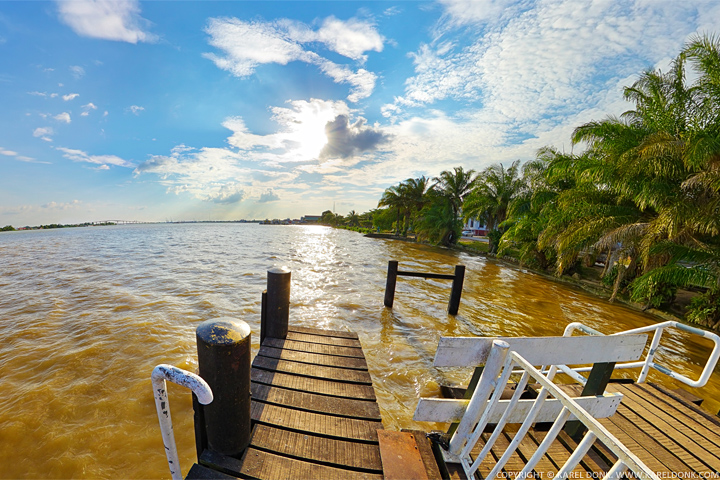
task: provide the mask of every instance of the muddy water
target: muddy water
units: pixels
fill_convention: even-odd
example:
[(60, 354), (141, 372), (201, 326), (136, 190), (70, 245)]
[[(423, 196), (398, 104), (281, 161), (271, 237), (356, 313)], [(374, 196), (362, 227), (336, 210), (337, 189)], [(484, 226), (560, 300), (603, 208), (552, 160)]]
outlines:
[[(196, 367), (194, 330), (199, 321), (227, 315), (245, 320), (252, 327), (254, 350), (258, 347), (260, 295), (265, 286), (267, 268), (284, 265), (292, 270), (291, 322), (298, 325), (357, 331), (363, 343), (387, 429), (417, 426), (411, 419), (418, 395), (436, 395), (439, 382), (467, 382), (468, 371), (436, 371), (431, 365), (439, 335), (560, 335), (568, 322), (579, 321), (609, 333), (654, 323), (653, 318), (566, 287), (527, 272), (478, 257), (400, 242), (366, 239), (359, 234), (320, 227), (289, 227), (234, 224), (190, 224), (182, 225), (144, 225), (4, 233), (0, 237), (0, 478), (168, 478), (149, 377), (154, 365), (168, 363), (193, 371)], [(468, 266), (459, 315), (452, 317), (445, 314), (450, 282), (399, 278), (393, 311), (382, 307), (387, 260), (399, 259), (402, 269), (451, 273), (455, 263)], [(697, 377), (711, 346), (674, 333), (666, 337), (659, 353), (660, 360), (689, 376)], [(183, 388), (170, 386), (170, 401), (182, 466), (185, 473), (195, 458), (190, 395)], [(698, 392), (713, 413), (720, 409), (720, 380), (716, 370), (709, 385)], [(650, 379), (676, 386), (657, 374)]]

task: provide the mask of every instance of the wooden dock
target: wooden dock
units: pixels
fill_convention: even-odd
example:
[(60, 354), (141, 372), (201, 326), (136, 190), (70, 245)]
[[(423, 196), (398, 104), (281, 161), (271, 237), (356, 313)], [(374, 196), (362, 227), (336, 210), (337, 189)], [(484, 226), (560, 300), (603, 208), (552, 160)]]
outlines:
[[(296, 327), (289, 327), (286, 339), (266, 338), (252, 364), (251, 375), (251, 415), (253, 427), (250, 445), (240, 459), (224, 456), (206, 449), (188, 474), (187, 478), (313, 479), (379, 480), (390, 477), (384, 472), (382, 459), (392, 448), (382, 451), (377, 431), (383, 429), (379, 409), (361, 345), (355, 333)], [(429, 478), (439, 478), (436, 464), (429, 462), (425, 468), (430, 470)], [(430, 451), (425, 437), (417, 439), (421, 450)]]

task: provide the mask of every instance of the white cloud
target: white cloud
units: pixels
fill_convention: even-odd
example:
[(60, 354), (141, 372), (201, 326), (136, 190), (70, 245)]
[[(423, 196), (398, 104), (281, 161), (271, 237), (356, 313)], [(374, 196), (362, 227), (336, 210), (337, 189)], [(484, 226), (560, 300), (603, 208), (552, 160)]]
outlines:
[(54, 135), (54, 130), (50, 127), (38, 127), (33, 132), (33, 136), (37, 138), (41, 138), (42, 140), (50, 142), (52, 141), (51, 136)]
[(206, 201), (226, 205), (238, 203), (245, 197), (245, 193), (236, 182), (230, 182), (221, 185), (205, 198)]
[(157, 40), (157, 36), (147, 31), (151, 23), (140, 16), (140, 9), (139, 2), (135, 0), (74, 0), (70, 1), (58, 0), (57, 2), (60, 19), (69, 26), (80, 36), (132, 43), (143, 42), (153, 42)]
[(61, 121), (67, 123), (71, 123), (71, 118), (69, 113), (68, 112), (64, 112), (54, 116), (53, 118), (59, 121)]
[(382, 51), (384, 38), (378, 33), (372, 24), (355, 19), (344, 22), (333, 17), (328, 17), (317, 31), (304, 24), (289, 20), (281, 20), (274, 22), (245, 22), (235, 18), (210, 19), (205, 30), (210, 36), (209, 44), (222, 51), (223, 55), (206, 52), (205, 57), (211, 60), (220, 68), (226, 70), (239, 77), (246, 77), (253, 74), (259, 65), (273, 63), (284, 65), (294, 61), (300, 61), (318, 66), (322, 72), (338, 83), (348, 83), (352, 88), (348, 100), (354, 102), (369, 96), (374, 88), (377, 76), (373, 73), (363, 69), (354, 70), (346, 65), (340, 65), (325, 58), (314, 51), (307, 50), (301, 45), (307, 43), (320, 44), (331, 50), (348, 58), (362, 62), (366, 60), (365, 51)]
[(87, 104), (82, 106), (83, 109), (91, 110), (95, 110), (98, 108), (91, 102)]
[(331, 16), (324, 20), (321, 27), (317, 30), (313, 30), (308, 26), (299, 22), (284, 21), (280, 22), (286, 27), (289, 37), (298, 42), (303, 43), (317, 42), (323, 44), (329, 49), (339, 54), (354, 60), (366, 61), (367, 57), (364, 53), (370, 51), (382, 52), (383, 48), (384, 37), (377, 32), (374, 25), (357, 19), (351, 19), (346, 22)]
[(265, 203), (274, 202), (280, 200), (280, 198), (272, 189), (268, 189), (267, 191), (261, 194), (258, 200), (258, 203)]
[(513, 6), (514, 0), (438, 0), (446, 9), (446, 17), (441, 22), (447, 21), (453, 26), (461, 26), (476, 23), (485, 23), (497, 19), (502, 16), (503, 12)]
[(134, 114), (137, 115), (140, 114), (138, 113), (145, 110), (145, 108), (141, 106), (133, 105), (127, 108)]
[(80, 95), (76, 93), (72, 93), (72, 94), (63, 95), (62, 97), (64, 101), (68, 101), (73, 100), (73, 99), (78, 97)]
[(17, 152), (9, 150), (3, 149), (5, 148), (0, 147), (0, 155), (11, 156), (17, 156), (18, 154)]
[(35, 91), (31, 92), (28, 92), (29, 95), (45, 97), (47, 97), (47, 93), (43, 92)]
[(129, 168), (133, 168), (137, 165), (129, 161), (123, 159), (114, 155), (92, 155), (80, 150), (60, 147), (56, 147), (56, 149), (62, 152), (64, 157), (76, 162), (84, 162), (99, 165), (111, 165)]
[(41, 208), (51, 210), (67, 210), (76, 208), (80, 206), (82, 202), (78, 200), (74, 200), (70, 202), (64, 202), (59, 203), (54, 201), (49, 202), (45, 204), (41, 205)]
[[(69, 69), (74, 78), (78, 79), (82, 78), (85, 74), (85, 71), (83, 67), (79, 66), (70, 66)], [(66, 3), (72, 3), (72, 1), (70, 1)]]

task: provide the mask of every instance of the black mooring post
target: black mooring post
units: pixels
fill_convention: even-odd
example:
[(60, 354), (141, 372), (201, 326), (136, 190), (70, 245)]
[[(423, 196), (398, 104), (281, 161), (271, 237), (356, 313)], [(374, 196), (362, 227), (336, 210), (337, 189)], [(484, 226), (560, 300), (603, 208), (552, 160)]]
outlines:
[(202, 415), (195, 417), (204, 419), (204, 425), (196, 425), (196, 440), (205, 444), (196, 446), (198, 450), (208, 448), (225, 455), (239, 457), (250, 443), (251, 425), (250, 359), (251, 355), (251, 330), (246, 322), (227, 317), (200, 322), (196, 330), (199, 375), (207, 382), (213, 393), (213, 402), (202, 407)]
[(388, 271), (387, 275), (385, 295), (384, 300), (384, 305), (389, 308), (392, 308), (394, 302), (394, 298), (397, 278), (398, 266), (398, 261), (392, 261), (392, 260), (388, 262)]
[(455, 268), (455, 272), (453, 280), (450, 298), (448, 306), (448, 313), (451, 315), (455, 315), (458, 313), (464, 280), (465, 270), (465, 265), (457, 265)]
[(291, 279), (291, 271), (283, 267), (275, 267), (267, 271), (267, 295), (265, 321), (265, 330), (260, 336), (264, 339), (266, 337), (282, 339), (286, 339), (288, 331), (289, 310)]

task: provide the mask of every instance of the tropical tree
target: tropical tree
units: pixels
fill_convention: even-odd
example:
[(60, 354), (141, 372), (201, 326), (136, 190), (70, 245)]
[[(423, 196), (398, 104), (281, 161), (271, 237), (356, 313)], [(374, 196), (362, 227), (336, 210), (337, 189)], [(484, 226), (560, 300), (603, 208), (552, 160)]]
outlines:
[(406, 207), (407, 201), (405, 194), (405, 189), (402, 184), (390, 187), (385, 190), (378, 204), (378, 207), (388, 207), (391, 209), (395, 210), (397, 220), (395, 226), (396, 234), (400, 236), (402, 225), (401, 218)]
[(448, 199), (451, 210), (456, 217), (459, 216), (465, 197), (473, 188), (475, 180), (475, 172), (473, 169), (466, 171), (461, 167), (455, 167), (452, 172), (447, 170), (442, 172), (435, 179), (434, 189), (441, 195)]
[(466, 197), (462, 205), (463, 217), (467, 220), (471, 218), (477, 218), (484, 222), (489, 231), (488, 236), (490, 240), (490, 251), (494, 253), (497, 249), (497, 244), (502, 233), (499, 226), (506, 220), (510, 201), (523, 191), (525, 184), (519, 175), (520, 161), (516, 160), (507, 170), (502, 164), (492, 165), (481, 172), (474, 182), (475, 187)]
[(346, 217), (346, 221), (349, 226), (354, 227), (358, 227), (360, 224), (360, 219), (359, 215), (354, 211), (356, 210), (351, 210)]
[(429, 195), (429, 200), (421, 212), (417, 227), (419, 239), (427, 240), (433, 243), (445, 246), (450, 246), (457, 242), (457, 239), (461, 236), (462, 222), (454, 210), (450, 198), (434, 190), (430, 190)]
[(435, 242), (445, 245), (454, 245), (461, 236), (462, 224), (460, 213), (464, 199), (474, 186), (475, 176), (475, 170), (465, 170), (461, 167), (456, 167), (451, 171), (442, 171), (439, 176), (434, 178), (435, 182), (426, 196), (428, 202), (420, 213), (422, 218), (421, 225), (422, 233), (429, 238), (433, 238)]

